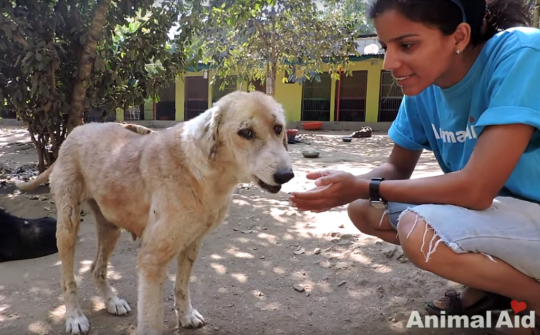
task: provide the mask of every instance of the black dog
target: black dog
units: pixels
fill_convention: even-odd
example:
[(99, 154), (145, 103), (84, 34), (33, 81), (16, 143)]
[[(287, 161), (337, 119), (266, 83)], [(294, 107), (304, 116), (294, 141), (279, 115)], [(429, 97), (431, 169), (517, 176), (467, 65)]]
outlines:
[(58, 252), (56, 241), (56, 219), (49, 217), (45, 217), (34, 219), (19, 218), (6, 212), (4, 209), (0, 208), (0, 262), (4, 262), (37, 258), (53, 254)]

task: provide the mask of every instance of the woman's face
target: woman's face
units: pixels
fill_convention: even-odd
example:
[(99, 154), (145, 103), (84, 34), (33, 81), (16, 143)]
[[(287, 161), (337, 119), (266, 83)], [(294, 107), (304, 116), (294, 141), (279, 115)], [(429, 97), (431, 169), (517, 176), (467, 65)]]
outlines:
[(390, 71), (405, 95), (417, 95), (432, 84), (439, 84), (443, 87), (447, 81), (445, 77), (453, 75), (448, 73), (452, 63), (457, 55), (456, 52), (459, 48), (453, 35), (445, 36), (436, 28), (429, 27), (421, 23), (411, 21), (396, 11), (389, 10), (375, 18), (374, 23), (381, 45), (386, 51), (384, 62), (384, 69)]

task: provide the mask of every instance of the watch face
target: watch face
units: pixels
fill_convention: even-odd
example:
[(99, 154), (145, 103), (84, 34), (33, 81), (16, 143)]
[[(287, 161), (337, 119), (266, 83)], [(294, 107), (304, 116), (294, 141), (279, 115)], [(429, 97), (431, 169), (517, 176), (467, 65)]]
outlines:
[(382, 202), (376, 201), (378, 202), (371, 202), (370, 205), (375, 208), (378, 209), (384, 209), (386, 208), (386, 204)]

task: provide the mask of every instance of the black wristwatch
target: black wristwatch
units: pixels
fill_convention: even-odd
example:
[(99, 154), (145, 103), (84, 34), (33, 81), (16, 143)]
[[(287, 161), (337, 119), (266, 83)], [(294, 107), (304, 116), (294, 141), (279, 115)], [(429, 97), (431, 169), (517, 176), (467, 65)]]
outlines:
[(372, 178), (369, 185), (370, 196), (369, 201), (370, 205), (375, 208), (380, 209), (385, 209), (386, 207), (386, 202), (381, 198), (379, 189), (380, 185), (380, 183), (385, 179), (383, 178), (378, 177), (376, 178)]

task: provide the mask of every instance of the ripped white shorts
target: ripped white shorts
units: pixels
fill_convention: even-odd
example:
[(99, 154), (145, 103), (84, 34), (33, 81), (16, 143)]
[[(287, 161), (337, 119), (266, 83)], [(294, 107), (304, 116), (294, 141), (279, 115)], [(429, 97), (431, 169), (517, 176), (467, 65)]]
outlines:
[[(443, 243), (457, 253), (475, 252), (498, 258), (530, 277), (540, 280), (540, 204), (506, 196), (501, 196), (494, 199), (492, 206), (486, 210), (480, 211), (467, 209), (459, 206), (430, 204), (417, 205), (402, 203), (388, 202), (386, 213), (389, 217), (389, 221), (396, 230), (401, 217), (408, 212), (414, 212), (432, 228)], [(432, 242), (430, 248), (431, 253), (435, 246)]]

